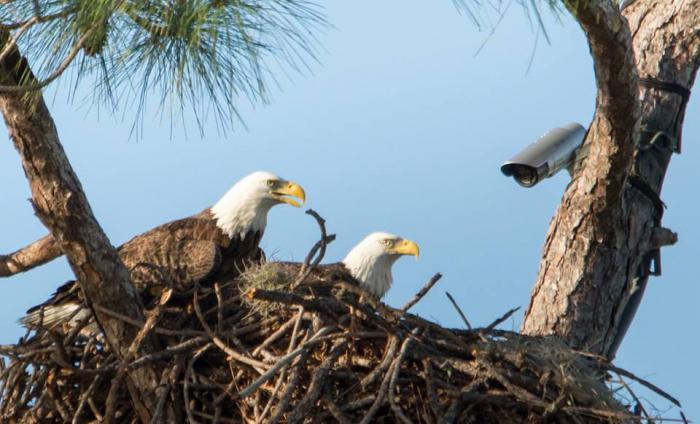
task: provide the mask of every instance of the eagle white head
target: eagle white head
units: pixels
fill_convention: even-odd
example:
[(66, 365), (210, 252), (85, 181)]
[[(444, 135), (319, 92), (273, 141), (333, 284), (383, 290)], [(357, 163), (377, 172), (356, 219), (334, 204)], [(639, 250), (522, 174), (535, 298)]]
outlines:
[(342, 262), (348, 269), (353, 277), (358, 280), (363, 288), (379, 298), (383, 297), (392, 285), (391, 267), (402, 255), (412, 255), (417, 257), (419, 253), (419, 246), (414, 242), (385, 232), (375, 232), (365, 238), (350, 251)]
[(230, 237), (238, 237), (242, 239), (250, 232), (264, 232), (267, 221), (267, 214), (273, 206), (284, 203), (297, 207), (301, 206), (305, 201), (305, 193), (301, 186), (293, 182), (285, 180), (270, 172), (257, 171), (247, 176), (237, 182), (211, 209), (212, 214), (221, 230)]

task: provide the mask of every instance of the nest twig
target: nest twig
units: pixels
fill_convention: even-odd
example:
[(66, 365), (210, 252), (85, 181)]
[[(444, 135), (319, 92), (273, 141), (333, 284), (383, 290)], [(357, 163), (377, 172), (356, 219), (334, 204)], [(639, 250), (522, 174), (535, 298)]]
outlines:
[[(290, 423), (315, 422), (367, 423), (372, 422), (463, 422), (486, 423), (523, 422), (632, 422), (650, 419), (618, 401), (603, 379), (610, 373), (630, 379), (642, 380), (605, 362), (573, 350), (552, 339), (528, 337), (494, 328), (496, 324), (481, 329), (467, 330), (447, 329), (407, 312), (440, 278), (435, 276), (403, 309), (394, 309), (377, 302), (364, 301), (363, 291), (346, 281), (323, 281), (307, 271), (319, 263), (330, 237), (324, 234), (303, 267), (264, 264), (248, 269), (240, 279), (259, 282), (240, 293), (239, 281), (218, 282), (210, 287), (196, 287), (190, 296), (159, 302), (142, 323), (111, 315), (157, 336), (164, 349), (143, 355), (134, 341), (134, 355), (122, 364), (112, 353), (99, 334), (85, 335), (76, 330), (61, 333), (39, 326), (14, 345), (0, 346), (0, 422), (87, 422), (107, 420), (126, 423), (143, 418), (129, 395), (128, 370), (150, 365), (162, 370), (159, 401), (150, 421), (178, 421), (232, 423), (286, 422)], [(262, 275), (274, 275), (280, 287), (271, 287)], [(275, 308), (258, 308), (256, 304), (274, 304)], [(642, 382), (664, 394), (658, 387)]]

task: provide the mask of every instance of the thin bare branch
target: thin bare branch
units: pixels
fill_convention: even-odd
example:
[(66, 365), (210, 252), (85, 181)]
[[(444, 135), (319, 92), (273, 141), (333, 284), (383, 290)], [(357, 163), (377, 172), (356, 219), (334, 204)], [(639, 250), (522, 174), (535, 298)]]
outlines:
[(618, 374), (636, 381), (654, 392), (660, 396), (668, 400), (678, 407), (682, 407), (680, 401), (655, 385), (651, 383), (646, 380), (639, 377), (630, 372), (613, 365), (609, 363), (600, 364), (605, 368)]
[(403, 343), (398, 356), (395, 361), (396, 362), (389, 382), (388, 395), (391, 408), (396, 416), (405, 424), (411, 424), (414, 422), (406, 416), (400, 405), (395, 401), (395, 396), (398, 378), (401, 366), (406, 356), (411, 345), (412, 339), (406, 338)]
[(420, 301), (429, 291), (442, 277), (442, 273), (436, 273), (413, 298), (406, 303), (400, 310), (405, 313), (412, 307)]
[(289, 353), (283, 357), (256, 380), (243, 390), (239, 392), (238, 397), (243, 398), (248, 396), (255, 392), (259, 387), (274, 376), (279, 370), (292, 362), (294, 358), (306, 351), (308, 354), (308, 350), (321, 342), (320, 338), (328, 334), (332, 329), (332, 327), (324, 327), (309, 340), (300, 347)]
[(445, 292), (445, 293), (449, 300), (460, 316), (468, 330), (472, 329), (471, 325), (459, 306), (449, 292)]
[(325, 224), (325, 220), (317, 213), (311, 209), (307, 209), (306, 214), (310, 215), (317, 221), (321, 234), (321, 238), (312, 248), (307, 255), (300, 270), (299, 275), (292, 287), (297, 287), (305, 281), (314, 269), (321, 261), (325, 255), (327, 245), (335, 240), (335, 235), (327, 235)]
[(490, 324), (486, 327), (486, 330), (491, 330), (495, 328), (503, 322), (505, 321), (509, 318), (516, 312), (522, 308), (519, 306), (510, 310)]

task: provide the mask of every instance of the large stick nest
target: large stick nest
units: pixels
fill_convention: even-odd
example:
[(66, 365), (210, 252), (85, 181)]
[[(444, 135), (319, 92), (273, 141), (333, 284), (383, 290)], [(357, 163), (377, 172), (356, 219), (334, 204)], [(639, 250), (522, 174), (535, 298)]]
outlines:
[[(400, 309), (394, 309), (372, 300), (353, 284), (342, 281), (329, 281), (296, 266), (270, 263), (250, 268), (236, 281), (197, 288), (190, 293), (162, 300), (148, 311), (146, 324), (112, 315), (142, 328), (142, 335), (155, 335), (164, 349), (151, 354), (139, 354), (120, 362), (99, 334), (85, 335), (76, 329), (66, 332), (37, 327), (16, 344), (0, 347), (0, 422), (85, 422), (104, 421), (128, 423), (146, 419), (156, 422), (362, 422), (471, 422), (475, 423), (564, 422), (634, 422), (642, 418), (617, 399), (604, 380), (612, 375), (628, 378), (635, 377), (595, 357), (577, 352), (552, 339), (533, 338), (495, 329), (496, 325), (474, 330), (447, 329)], [(160, 372), (158, 409), (151, 416), (131, 400), (128, 370), (148, 366)], [(419, 300), (436, 278), (411, 303)], [(132, 347), (138, 352), (140, 336)], [(645, 382), (652, 390), (661, 391)]]

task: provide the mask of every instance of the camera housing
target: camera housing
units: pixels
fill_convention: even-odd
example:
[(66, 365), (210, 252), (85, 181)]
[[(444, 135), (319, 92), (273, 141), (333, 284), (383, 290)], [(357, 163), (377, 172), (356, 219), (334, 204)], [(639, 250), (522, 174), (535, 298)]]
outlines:
[(524, 187), (532, 187), (544, 179), (552, 176), (564, 168), (571, 168), (579, 160), (585, 156), (582, 146), (586, 133), (586, 129), (578, 123), (571, 123), (561, 127), (555, 128), (550, 130), (511, 159), (501, 164), (501, 171), (504, 175), (513, 177), (517, 183)]

